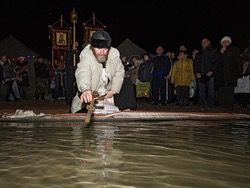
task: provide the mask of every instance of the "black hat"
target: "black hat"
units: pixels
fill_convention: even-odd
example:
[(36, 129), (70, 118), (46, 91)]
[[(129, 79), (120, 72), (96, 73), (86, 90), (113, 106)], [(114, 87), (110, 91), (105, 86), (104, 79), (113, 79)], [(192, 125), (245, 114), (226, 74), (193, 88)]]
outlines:
[(111, 43), (112, 41), (110, 36), (106, 31), (100, 30), (101, 31), (97, 31), (92, 34), (91, 39), (91, 46), (95, 48), (109, 48), (111, 47)]

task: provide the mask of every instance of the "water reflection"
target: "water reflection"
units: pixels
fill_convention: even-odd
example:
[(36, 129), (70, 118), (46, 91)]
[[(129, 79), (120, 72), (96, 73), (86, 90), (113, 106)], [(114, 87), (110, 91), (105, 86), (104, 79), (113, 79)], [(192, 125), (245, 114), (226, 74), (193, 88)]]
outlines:
[(56, 123), (50, 124), (45, 123), (27, 124), (0, 124), (0, 187), (39, 187), (104, 187), (108, 185), (112, 187), (125, 186), (133, 187), (248, 187), (250, 182), (249, 123), (244, 121), (228, 122), (218, 122), (170, 121), (168, 122), (151, 122), (115, 123), (96, 123), (89, 129), (81, 129), (78, 123)]

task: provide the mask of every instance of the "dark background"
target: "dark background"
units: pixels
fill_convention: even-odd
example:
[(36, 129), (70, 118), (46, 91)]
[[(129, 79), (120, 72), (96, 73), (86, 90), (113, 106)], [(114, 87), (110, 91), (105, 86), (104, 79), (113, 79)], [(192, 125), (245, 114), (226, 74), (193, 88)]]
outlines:
[(180, 45), (185, 44), (191, 50), (200, 46), (200, 41), (202, 37), (207, 36), (211, 39), (214, 46), (219, 46), (220, 39), (225, 35), (231, 35), (234, 44), (238, 46), (242, 50), (247, 46), (247, 42), (250, 38), (250, 1), (229, 0), (211, 1), (206, 0), (196, 1), (177, 0), (169, 1), (165, 0), (143, 1), (120, 1), (102, 0), (98, 1), (90, 0), (61, 0), (41, 1), (35, 0), (31, 1), (19, 0), (1, 0), (0, 22), (1, 26), (0, 31), (0, 39), (11, 33), (18, 39), (35, 51), (45, 56), (49, 56), (50, 42), (48, 38), (48, 25), (52, 24), (60, 19), (60, 15), (63, 14), (64, 20), (70, 25), (70, 13), (74, 7), (78, 13), (77, 34), (77, 39), (81, 44), (83, 41), (83, 23), (92, 17), (92, 12), (95, 12), (96, 18), (107, 26), (107, 30), (110, 34), (113, 40), (113, 46), (117, 46), (127, 37), (149, 52), (153, 52), (157, 45), (162, 45), (168, 50), (172, 50), (176, 51)]

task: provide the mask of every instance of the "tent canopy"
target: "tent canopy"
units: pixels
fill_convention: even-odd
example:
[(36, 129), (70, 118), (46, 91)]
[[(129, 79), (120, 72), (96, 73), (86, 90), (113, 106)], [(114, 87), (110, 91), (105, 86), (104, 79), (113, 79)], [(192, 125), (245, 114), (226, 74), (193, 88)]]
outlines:
[(14, 37), (13, 35), (9, 35), (1, 41), (0, 42), (0, 56), (5, 56), (9, 58), (15, 58), (15, 59), (21, 56), (25, 57), (25, 59), (29, 62), (31, 62), (28, 64), (29, 72), (29, 77), (30, 85), (29, 89), (26, 90), (27, 97), (32, 97), (34, 96), (35, 88), (35, 73), (33, 64), (36, 59), (38, 55), (38, 54), (33, 51), (21, 42)]
[(117, 47), (120, 52), (121, 56), (126, 56), (127, 58), (131, 58), (133, 56), (141, 55), (145, 53), (146, 53), (146, 51), (140, 47), (130, 40), (130, 39), (127, 38)]
[(38, 56), (38, 54), (36, 53), (21, 42), (14, 37), (13, 35), (9, 35), (1, 41), (0, 42), (0, 56), (2, 56), (4, 55), (8, 57), (15, 58), (22, 56), (27, 58), (30, 59)]

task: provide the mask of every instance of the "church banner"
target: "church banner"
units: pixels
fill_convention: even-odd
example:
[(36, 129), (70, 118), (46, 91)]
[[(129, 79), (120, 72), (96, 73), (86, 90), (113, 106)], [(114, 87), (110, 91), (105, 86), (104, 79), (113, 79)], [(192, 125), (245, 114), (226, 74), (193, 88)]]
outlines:
[(92, 25), (94, 26), (85, 26), (84, 29), (85, 30), (84, 34), (84, 38), (85, 44), (89, 44), (90, 43), (90, 39), (92, 35), (95, 31), (102, 30), (103, 30), (103, 28), (99, 26), (96, 26)]
[(71, 49), (72, 39), (72, 33), (71, 28), (61, 27), (54, 27), (56, 28), (51, 28), (52, 36), (52, 48), (55, 50), (69, 50)]
[[(65, 67), (64, 61), (62, 61), (62, 58), (63, 60), (66, 53), (66, 51), (70, 51), (72, 46), (72, 31), (71, 27), (52, 27), (51, 30), (52, 48), (52, 64), (54, 68), (60, 67), (61, 69), (64, 67)], [(59, 62), (61, 63), (58, 63)]]

